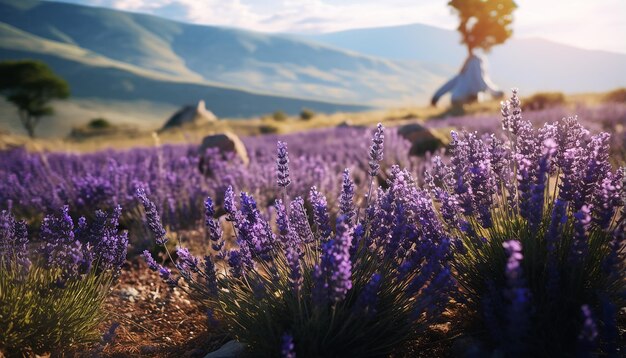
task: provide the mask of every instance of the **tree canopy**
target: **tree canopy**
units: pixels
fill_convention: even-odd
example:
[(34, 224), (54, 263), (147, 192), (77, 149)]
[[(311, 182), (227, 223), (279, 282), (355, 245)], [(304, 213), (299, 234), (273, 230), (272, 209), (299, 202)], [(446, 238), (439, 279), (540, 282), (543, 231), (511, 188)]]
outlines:
[(512, 13), (518, 7), (514, 0), (450, 0), (448, 5), (452, 7), (459, 16), (460, 23), (457, 29), (462, 34), (462, 41), (467, 47), (470, 54), (472, 54), (474, 49), (480, 48), (487, 52), (494, 46), (505, 42), (513, 33), (511, 26), (513, 19)]
[(17, 108), (22, 124), (30, 136), (34, 138), (34, 131), (35, 127), (43, 116), (53, 114), (53, 109), (48, 103), (53, 99), (63, 99), (68, 97), (70, 93), (69, 86), (66, 81), (58, 76), (43, 62), (34, 60), (18, 60), (14, 61), (5, 61), (0, 63), (0, 93), (5, 96), (8, 101), (14, 104)]

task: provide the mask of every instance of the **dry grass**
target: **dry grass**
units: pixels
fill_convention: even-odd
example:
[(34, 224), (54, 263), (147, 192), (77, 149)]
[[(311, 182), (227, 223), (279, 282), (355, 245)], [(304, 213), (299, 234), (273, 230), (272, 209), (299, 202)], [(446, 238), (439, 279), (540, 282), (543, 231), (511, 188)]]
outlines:
[[(119, 133), (113, 135), (94, 137), (83, 140), (54, 138), (50, 139), (41, 138), (32, 140), (24, 136), (3, 134), (0, 131), (0, 149), (16, 146), (23, 146), (32, 151), (40, 151), (47, 150), (77, 152), (91, 152), (107, 148), (122, 149), (141, 146), (151, 146), (161, 144), (190, 143), (200, 143), (203, 137), (207, 135), (229, 131), (242, 136), (251, 136), (269, 133), (278, 133), (283, 134), (303, 131), (346, 124), (354, 126), (372, 126), (380, 121), (387, 126), (394, 126), (411, 121), (425, 121), (429, 119), (464, 114), (491, 113), (498, 113), (500, 106), (498, 100), (484, 102), (467, 105), (460, 109), (452, 109), (441, 107), (410, 107), (387, 109), (366, 112), (323, 114), (316, 114), (312, 120), (302, 120), (297, 116), (292, 116), (282, 121), (276, 121), (269, 115), (259, 118), (222, 120), (201, 126), (188, 126), (155, 133), (156, 128), (149, 128), (144, 125), (135, 133)], [(605, 93), (588, 93), (582, 94), (567, 95), (565, 105), (572, 108), (581, 103), (591, 105), (602, 103)]]

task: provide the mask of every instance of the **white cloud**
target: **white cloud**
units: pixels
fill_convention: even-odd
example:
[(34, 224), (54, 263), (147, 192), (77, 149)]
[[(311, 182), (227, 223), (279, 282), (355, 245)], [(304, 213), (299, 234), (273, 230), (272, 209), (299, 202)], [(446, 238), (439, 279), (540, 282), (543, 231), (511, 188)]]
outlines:
[[(443, 0), (420, 1), (410, 0), (213, 0), (64, 0), (71, 2), (110, 7), (123, 10), (151, 13), (193, 23), (236, 27), (265, 32), (318, 33), (357, 28), (398, 25), (418, 22), (450, 29), (456, 28), (456, 18)], [(537, 36), (581, 47), (604, 49), (626, 53), (626, 23), (621, 19), (626, 12), (626, 1), (622, 0), (518, 0), (519, 9), (515, 12), (514, 35), (520, 37)]]

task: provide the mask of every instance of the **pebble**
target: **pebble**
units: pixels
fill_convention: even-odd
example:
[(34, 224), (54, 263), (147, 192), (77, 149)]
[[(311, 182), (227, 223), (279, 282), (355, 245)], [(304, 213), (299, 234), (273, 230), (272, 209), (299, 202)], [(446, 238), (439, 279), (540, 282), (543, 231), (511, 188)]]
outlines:
[(120, 290), (120, 295), (126, 298), (127, 299), (131, 302), (135, 302), (140, 296), (140, 295), (139, 291), (135, 288), (131, 286), (129, 287), (125, 287)]

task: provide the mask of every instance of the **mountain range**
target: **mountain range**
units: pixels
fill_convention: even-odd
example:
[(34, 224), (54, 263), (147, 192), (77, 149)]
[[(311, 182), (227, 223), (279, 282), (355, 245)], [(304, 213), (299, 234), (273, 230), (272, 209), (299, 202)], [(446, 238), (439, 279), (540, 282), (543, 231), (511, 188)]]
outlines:
[[(160, 113), (204, 99), (208, 108), (218, 116), (231, 118), (257, 116), (280, 109), (293, 114), (305, 107), (324, 112), (365, 110), (372, 107), (425, 104), (434, 90), (458, 70), (466, 55), (455, 32), (419, 24), (384, 28), (354, 30), (313, 36), (286, 34), (267, 34), (231, 28), (187, 24), (149, 15), (49, 1), (29, 0), (0, 0), (0, 59), (34, 58), (43, 60), (70, 83), (74, 107), (81, 108), (79, 118), (56, 118), (51, 131), (61, 133), (77, 122), (89, 120), (81, 117), (105, 113), (117, 121), (131, 121), (139, 119), (148, 126), (163, 122), (169, 113)], [(524, 94), (539, 90), (559, 90), (567, 92), (600, 91), (626, 85), (626, 55), (585, 50), (537, 39), (513, 39), (489, 55), (491, 77), (502, 87), (519, 86)], [(6, 103), (0, 103), (0, 125), (16, 127)], [(146, 118), (145, 108), (151, 108), (159, 108)], [(125, 109), (113, 113), (112, 107)]]
[[(519, 39), (514, 37), (504, 44), (494, 47), (487, 56), (490, 76), (501, 88), (519, 87), (524, 94), (539, 91), (560, 91), (571, 93), (605, 91), (626, 85), (626, 54), (595, 50), (588, 50), (574, 47), (539, 38), (525, 38)], [(421, 63), (434, 63), (458, 70), (466, 57), (468, 52), (459, 42), (459, 36), (456, 32), (422, 24), (407, 25), (368, 29), (360, 29), (310, 36), (310, 39), (321, 43), (371, 56), (397, 61), (417, 61)]]

